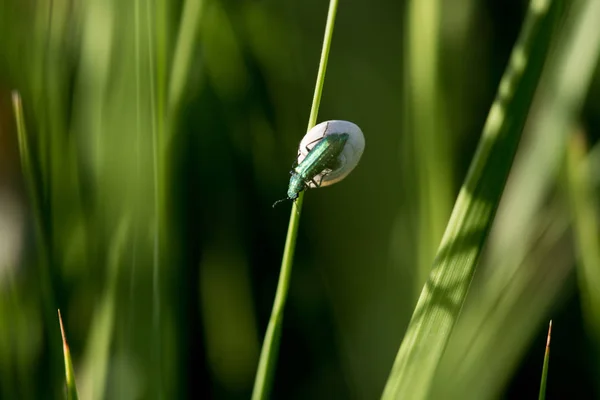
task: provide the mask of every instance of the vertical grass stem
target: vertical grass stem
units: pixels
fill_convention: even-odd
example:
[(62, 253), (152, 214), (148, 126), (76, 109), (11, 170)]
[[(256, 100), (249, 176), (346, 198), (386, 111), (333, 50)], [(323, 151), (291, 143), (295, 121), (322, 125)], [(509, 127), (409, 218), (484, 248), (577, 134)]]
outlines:
[[(276, 294), (271, 315), (265, 336), (261, 352), (252, 396), (253, 400), (265, 399), (269, 397), (278, 354), (282, 325), (283, 313), (288, 291), (299, 223), (301, 210), (303, 202), (303, 193), (300, 193), (298, 199), (293, 203), (284, 251)], [(316, 124), (331, 43), (338, 1), (332, 0), (330, 2), (320, 61), (311, 110), (307, 130), (311, 129)]]

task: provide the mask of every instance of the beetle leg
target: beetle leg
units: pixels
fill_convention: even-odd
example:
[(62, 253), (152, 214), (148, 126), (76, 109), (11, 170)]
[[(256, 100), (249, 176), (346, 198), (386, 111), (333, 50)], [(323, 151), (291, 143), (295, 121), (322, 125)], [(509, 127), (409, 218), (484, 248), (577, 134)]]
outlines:
[[(326, 135), (327, 130), (328, 128), (329, 122), (327, 122), (322, 136), (321, 137), (314, 140), (305, 145), (305, 149), (308, 154), (312, 149), (312, 148), (307, 147), (314, 143), (318, 142), (323, 139)], [(299, 150), (298, 157), (300, 156), (300, 152)]]
[(331, 173), (331, 170), (330, 170), (326, 172), (324, 171), (321, 175), (321, 176), (320, 180), (318, 184), (318, 187), (320, 187), (325, 177)]
[[(305, 149), (307, 153), (308, 153), (313, 149), (308, 147), (308, 146), (314, 143), (318, 142), (324, 138), (322, 137), (321, 137), (314, 140), (307, 144), (306, 143)], [(297, 154), (300, 155), (300, 154), (301, 153)]]
[(312, 183), (317, 188), (321, 187), (321, 185), (324, 179), (324, 178), (332, 171), (326, 172), (325, 171), (321, 173), (321, 176), (318, 182), (313, 178), (309, 180), (309, 183)]
[(323, 181), (325, 177), (326, 177), (334, 170), (326, 168), (328, 169), (324, 169), (321, 173), (321, 175), (318, 185), (317, 183), (317, 187), (321, 187)]

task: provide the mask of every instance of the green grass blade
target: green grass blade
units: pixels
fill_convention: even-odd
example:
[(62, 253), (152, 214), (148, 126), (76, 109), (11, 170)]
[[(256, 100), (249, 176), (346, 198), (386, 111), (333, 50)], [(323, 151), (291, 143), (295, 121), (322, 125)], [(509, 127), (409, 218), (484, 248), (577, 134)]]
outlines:
[[(289, 286), (301, 210), (303, 202), (304, 192), (302, 192), (293, 204), (290, 218), (278, 284), (272, 311), (262, 347), (252, 396), (253, 400), (265, 399), (269, 397), (276, 365), (283, 320), (283, 314)], [(331, 0), (330, 2), (319, 67), (307, 130), (311, 129), (316, 123), (325, 77), (328, 59), (332, 39), (338, 0)]]
[[(566, 9), (564, 23), (560, 28), (557, 45), (546, 65), (531, 117), (528, 122), (528, 130), (521, 146), (497, 216), (494, 231), (488, 242), (484, 274), (475, 283), (476, 292), (467, 301), (437, 373), (433, 398), (441, 396), (450, 398), (473, 399), (497, 398), (517, 367), (520, 359), (553, 304), (560, 299), (573, 266), (570, 246), (568, 209), (564, 203), (564, 197), (557, 194), (556, 186), (559, 170), (564, 159), (566, 139), (578, 116), (595, 68), (600, 26), (600, 3), (588, 1), (574, 4)], [(498, 348), (504, 349), (500, 354)]]
[(323, 45), (321, 54), (320, 61), (313, 99), (307, 129), (307, 131), (316, 125), (319, 109), (324, 83), (328, 60), (334, 27), (337, 10), (338, 2), (337, 0), (330, 0)]
[(165, 17), (157, 13), (153, 2), (147, 1), (145, 17), (147, 38), (147, 70), (151, 124), (152, 184), (153, 199), (152, 254), (152, 309), (153, 361), (154, 365), (153, 374), (154, 383), (159, 397), (164, 395), (164, 378), (162, 370), (163, 361), (162, 332), (164, 328), (162, 324), (163, 318), (161, 312), (162, 303), (161, 282), (161, 267), (163, 243), (164, 211), (165, 182), (163, 149), (165, 124), (164, 113), (164, 81), (161, 71), (164, 58), (160, 56), (166, 33), (159, 29), (161, 18)]
[(586, 156), (586, 146), (582, 135), (575, 135), (569, 144), (566, 164), (567, 186), (573, 223), (579, 285), (582, 293), (582, 305), (587, 325), (596, 344), (600, 344), (600, 293), (598, 289), (600, 285), (600, 247), (598, 241), (600, 236), (599, 225), (600, 221), (597, 214), (597, 200), (594, 194), (595, 190), (591, 183), (590, 174), (590, 165), (589, 160)]
[(530, 5), (522, 31), (513, 50), (508, 67), (500, 84), (496, 98), (489, 113), (478, 148), (456, 203), (433, 265), (432, 271), (419, 299), (383, 393), (383, 399), (400, 398), (422, 399), (427, 397), (433, 377), (467, 294), (468, 289), (504, 187), (545, 59), (554, 25), (550, 10), (559, 2), (532, 1)]
[(188, 77), (192, 56), (194, 52), (196, 44), (196, 39), (203, 10), (204, 0), (186, 0), (183, 7), (183, 10), (175, 47), (172, 70), (169, 85), (168, 111), (171, 116), (176, 111), (181, 100)]
[[(438, 369), (430, 398), (454, 398), (479, 400), (500, 398), (507, 382), (518, 367), (520, 358), (540, 326), (540, 321), (563, 293), (562, 289), (573, 269), (568, 246), (568, 220), (560, 196), (554, 196), (530, 221), (534, 228), (529, 231), (531, 238), (526, 240), (525, 251), (516, 246), (516, 254), (507, 256), (504, 262), (498, 261), (487, 267), (488, 271), (498, 271), (478, 286), (466, 304)], [(515, 264), (516, 271), (500, 275), (500, 269), (509, 269)]]
[(417, 212), (410, 215), (412, 220), (410, 224), (416, 232), (416, 258), (415, 301), (420, 289), (426, 280), (450, 214), (453, 200), (452, 185), (452, 162), (451, 164), (452, 141), (443, 117), (442, 106), (444, 98), (441, 83), (441, 71), (443, 67), (440, 63), (442, 1), (437, 0), (411, 0), (407, 7), (407, 32), (405, 41), (404, 74), (404, 97), (403, 152), (402, 157), (407, 186), (414, 188), (406, 193)]
[(69, 347), (67, 341), (64, 327), (60, 310), (58, 310), (58, 314), (60, 326), (61, 333), (63, 342), (63, 348), (65, 368), (65, 375), (67, 390), (67, 400), (77, 400), (78, 396), (75, 379), (74, 370), (71, 358)]
[(37, 184), (39, 181), (36, 176), (32, 157), (33, 157), (26, 128), (22, 100), (20, 93), (15, 90), (12, 94), (13, 111), (15, 116), (18, 139), (19, 151), (21, 163), (30, 201), (31, 201), (34, 215), (36, 234), (40, 250), (40, 271), (42, 274), (41, 285), (42, 283), (46, 302), (53, 299), (51, 297), (50, 279), (47, 269), (48, 254), (47, 245), (47, 239), (44, 234), (44, 229), (42, 225), (42, 211), (41, 206), (42, 200), (39, 186)]
[(551, 334), (552, 326), (552, 321), (550, 321), (549, 326), (546, 345), (541, 381), (539, 395), (539, 400), (545, 400), (547, 382), (548, 370), (549, 365), (550, 349)]
[(92, 321), (83, 364), (81, 386), (83, 398), (93, 400), (105, 398), (106, 384), (111, 356), (111, 346), (114, 336), (117, 308), (117, 289), (120, 268), (130, 228), (130, 221), (124, 217), (116, 231), (111, 245), (107, 269), (107, 282), (94, 314)]
[[(39, 176), (39, 169), (35, 169), (34, 162), (35, 154), (30, 144), (25, 122), (24, 110), (21, 96), (18, 91), (13, 91), (12, 96), (13, 110), (15, 117), (18, 139), (19, 152), (24, 178), (27, 188), (28, 195), (33, 210), (35, 235), (37, 243), (37, 266), (39, 287), (43, 306), (43, 314), (46, 326), (54, 326), (55, 296), (51, 278), (48, 230), (44, 223), (42, 204), (43, 202), (42, 191)], [(54, 343), (59, 339), (54, 329), (48, 329), (48, 339), (50, 343)], [(54, 350), (54, 346), (50, 346), (51, 360), (59, 360), (60, 352)]]

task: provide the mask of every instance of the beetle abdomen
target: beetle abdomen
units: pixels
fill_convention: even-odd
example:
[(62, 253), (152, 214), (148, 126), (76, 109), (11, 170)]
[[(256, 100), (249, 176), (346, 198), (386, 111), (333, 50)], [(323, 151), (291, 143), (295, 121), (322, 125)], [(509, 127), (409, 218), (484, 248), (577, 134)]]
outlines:
[(295, 169), (295, 172), (302, 177), (306, 181), (310, 181), (318, 174), (326, 170), (334, 169), (338, 163), (338, 158), (342, 151), (349, 136), (346, 132), (339, 134), (332, 134), (325, 137), (311, 149), (309, 153)]

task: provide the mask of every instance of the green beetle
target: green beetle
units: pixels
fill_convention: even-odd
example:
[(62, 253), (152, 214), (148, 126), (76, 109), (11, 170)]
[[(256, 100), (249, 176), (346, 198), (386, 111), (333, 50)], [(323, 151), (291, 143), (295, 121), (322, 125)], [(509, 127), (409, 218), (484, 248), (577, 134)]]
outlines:
[(315, 188), (329, 185), (339, 181), (349, 174), (358, 162), (364, 149), (364, 137), (359, 127), (348, 121), (333, 120), (323, 122), (317, 125), (308, 132), (301, 142), (298, 157), (292, 170), (287, 193), (287, 198), (275, 202), (273, 206), (287, 200), (296, 200), (301, 192), (308, 188)]

